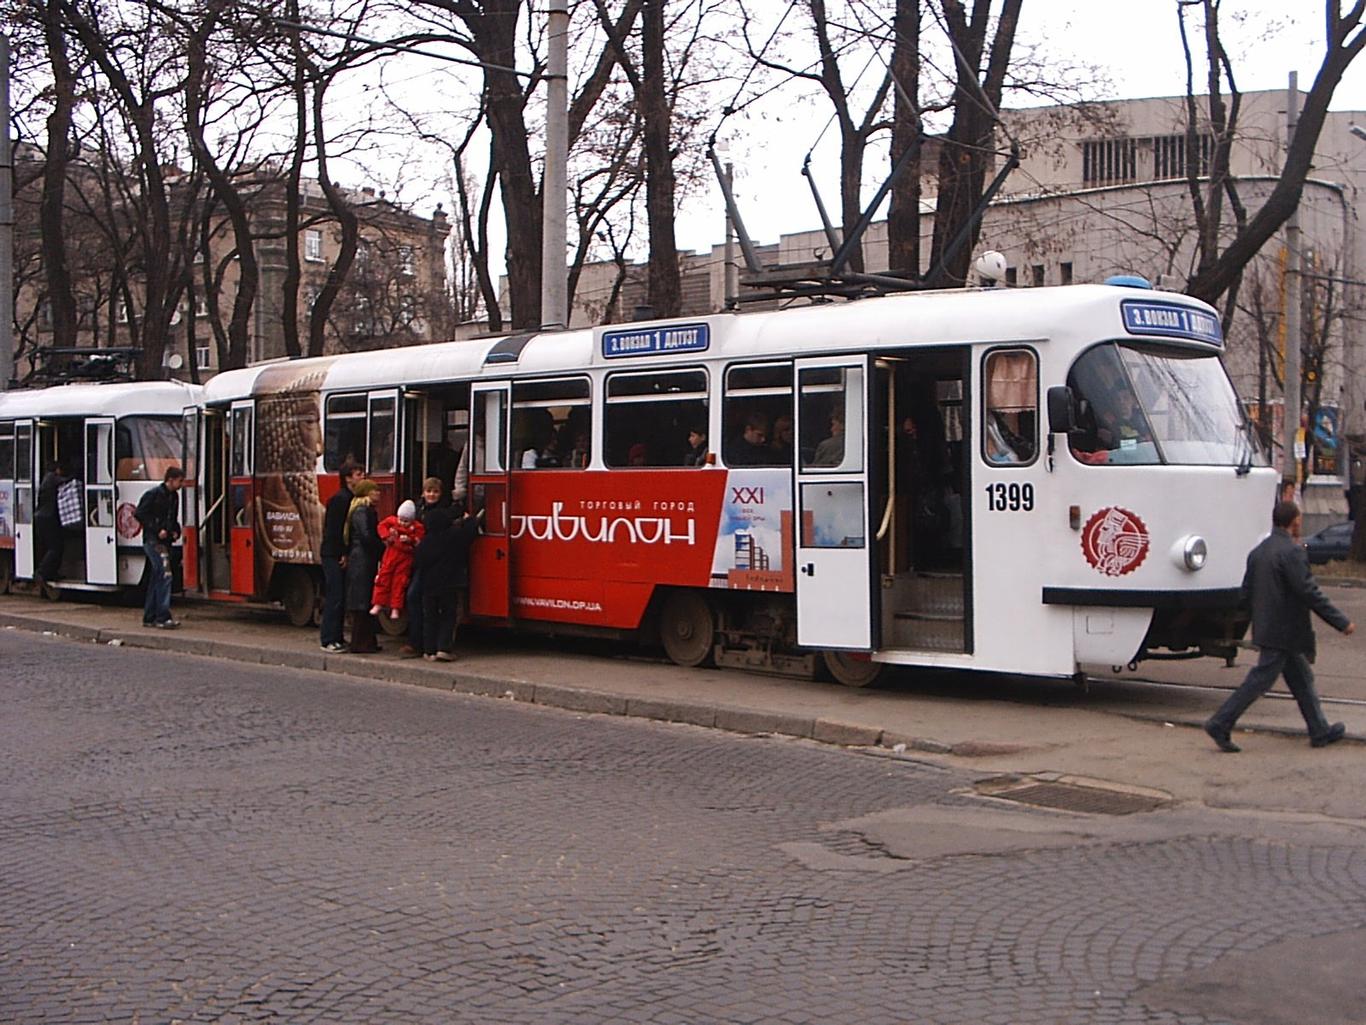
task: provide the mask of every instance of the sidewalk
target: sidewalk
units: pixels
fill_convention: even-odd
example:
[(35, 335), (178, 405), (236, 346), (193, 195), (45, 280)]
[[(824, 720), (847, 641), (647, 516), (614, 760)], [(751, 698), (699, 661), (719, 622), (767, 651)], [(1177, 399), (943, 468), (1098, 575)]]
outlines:
[[(903, 671), (887, 687), (856, 691), (833, 684), (718, 670), (686, 669), (640, 657), (627, 646), (491, 633), (460, 639), (458, 661), (446, 665), (397, 659), (395, 638), (381, 655), (335, 655), (319, 651), (316, 631), (295, 629), (268, 613), (204, 604), (177, 604), (182, 629), (164, 632), (141, 627), (138, 609), (14, 596), (0, 597), (0, 626), (81, 640), (302, 669), (551, 706), (576, 712), (621, 715), (757, 734), (775, 734), (843, 745), (877, 747), (889, 752), (980, 769), (983, 777), (1009, 773), (1063, 773), (1165, 790), (1179, 800), (1366, 819), (1366, 775), (1361, 745), (1349, 742), (1317, 752), (1309, 748), (1295, 704), (1287, 696), (1259, 701), (1243, 720), (1256, 735), (1237, 735), (1245, 754), (1221, 756), (1197, 729), (1227, 692), (1193, 678), (1191, 664), (1144, 664), (1143, 676), (1182, 681), (1192, 686), (1160, 687), (1133, 678), (1095, 679), (1085, 693), (1068, 682)], [(1328, 703), (1328, 717), (1346, 721), (1351, 739), (1366, 739), (1366, 703)], [(1233, 671), (1207, 659), (1200, 679), (1240, 682), (1250, 655)], [(1329, 788), (1323, 781), (1346, 774), (1351, 778)]]

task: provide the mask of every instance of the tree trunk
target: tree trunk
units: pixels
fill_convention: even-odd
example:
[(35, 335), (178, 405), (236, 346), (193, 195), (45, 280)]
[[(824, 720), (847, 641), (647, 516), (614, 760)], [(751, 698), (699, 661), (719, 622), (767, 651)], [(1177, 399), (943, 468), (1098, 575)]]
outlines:
[[(541, 325), (542, 202), (533, 177), (524, 112), (525, 100), (517, 76), (485, 68), (485, 91), (493, 155), (507, 227), (507, 250), (506, 257), (512, 330), (535, 330)], [(463, 16), (480, 61), (513, 68), (517, 58), (517, 26), (521, 0), (487, 0), (482, 14)]]
[(208, 7), (203, 21), (189, 37), (187, 51), (187, 73), (184, 89), (186, 104), (186, 128), (191, 149), (210, 182), (216, 196), (226, 210), (233, 232), (238, 268), (237, 289), (228, 326), (227, 360), (219, 370), (236, 369), (246, 366), (249, 346), (250, 319), (259, 283), (259, 273), (249, 216), (242, 196), (230, 176), (221, 167), (206, 143), (203, 124), (204, 82), (208, 62), (207, 43), (217, 21), (219, 4)]
[[(286, 356), (291, 359), (300, 358), (303, 352), (299, 330), (299, 299), (302, 271), (299, 249), (301, 238), (300, 194), (309, 123), (305, 69), (298, 29), (287, 29), (292, 60), (292, 87), (296, 118), (295, 137), (285, 184), (285, 273), (282, 283), (282, 319), (283, 341)], [(289, 0), (286, 17), (297, 22), (299, 15), (297, 0)]]
[(910, 150), (914, 154), (892, 189), (888, 218), (889, 271), (913, 279), (919, 277), (920, 269), (921, 127), (918, 105), (920, 0), (896, 0), (892, 70), (896, 85), (890, 159), (893, 167)]
[(47, 148), (39, 213), (41, 251), (53, 331), (52, 344), (58, 347), (75, 346), (77, 337), (77, 312), (65, 245), (65, 190), (69, 148), (69, 136), (75, 99), (75, 77), (68, 60), (60, 10), (56, 0), (49, 0), (45, 14), (45, 33), (53, 75), (53, 109), (47, 120)]
[(331, 211), (341, 227), (341, 242), (337, 256), (329, 270), (328, 277), (310, 313), (308, 356), (319, 356), (325, 353), (326, 327), (333, 306), (349, 273), (358, 246), (359, 232), (358, 219), (345, 197), (332, 180), (328, 170), (323, 114), (324, 100), (328, 79), (324, 76), (315, 81), (312, 100), (313, 130), (316, 142), (319, 181)]
[(644, 146), (646, 162), (646, 201), (649, 237), (649, 303), (658, 317), (675, 317), (681, 313), (681, 278), (676, 244), (674, 219), (675, 177), (671, 147), (672, 114), (666, 89), (665, 44), (665, 10), (667, 0), (645, 0), (642, 19), (643, 41), (640, 104), (644, 127)]

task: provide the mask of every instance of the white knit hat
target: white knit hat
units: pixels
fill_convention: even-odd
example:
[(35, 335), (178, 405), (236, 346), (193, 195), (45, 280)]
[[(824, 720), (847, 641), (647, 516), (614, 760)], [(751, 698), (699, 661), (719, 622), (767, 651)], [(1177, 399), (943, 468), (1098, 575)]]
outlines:
[(405, 500), (399, 506), (397, 512), (399, 519), (407, 521), (413, 521), (416, 517), (416, 506), (412, 500)]

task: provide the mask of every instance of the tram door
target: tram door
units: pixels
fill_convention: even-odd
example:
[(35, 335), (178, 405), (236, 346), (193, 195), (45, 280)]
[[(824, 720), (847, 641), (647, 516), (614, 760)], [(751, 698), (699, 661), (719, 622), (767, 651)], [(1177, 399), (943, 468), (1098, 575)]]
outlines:
[(801, 646), (866, 651), (878, 646), (875, 600), (877, 579), (869, 509), (870, 494), (867, 409), (869, 368), (866, 356), (801, 359), (795, 362), (797, 458), (794, 499), (797, 522), (796, 555), (797, 636)]
[(111, 585), (118, 583), (117, 549), (115, 533), (115, 511), (114, 446), (115, 420), (111, 417), (88, 417), (85, 421), (85, 480), (84, 495), (86, 580), (90, 583)]
[(185, 476), (181, 491), (182, 555), (183, 588), (188, 591), (200, 589), (199, 543), (200, 539), (199, 494), (199, 471), (200, 421), (198, 408), (188, 407), (183, 410), (182, 419), (183, 438), (181, 463)]
[(252, 596), (255, 590), (254, 522), (253, 441), (253, 402), (247, 400), (233, 403), (229, 413), (228, 440), (228, 491), (230, 590), (234, 595)]
[(476, 514), (482, 509), (484, 514), (483, 531), (475, 540), (470, 555), (470, 577), (478, 583), (470, 589), (470, 613), (478, 616), (505, 619), (510, 615), (511, 564), (509, 498), (511, 494), (509, 468), (509, 432), (510, 382), (475, 382), (471, 387), (471, 454), (468, 479), (469, 510)]
[(33, 420), (16, 420), (14, 427), (15, 465), (15, 506), (14, 510), (15, 562), (15, 576), (22, 579), (33, 579), (36, 567), (35, 551), (36, 539), (33, 517), (35, 500), (34, 491), (35, 464), (33, 447), (34, 425)]

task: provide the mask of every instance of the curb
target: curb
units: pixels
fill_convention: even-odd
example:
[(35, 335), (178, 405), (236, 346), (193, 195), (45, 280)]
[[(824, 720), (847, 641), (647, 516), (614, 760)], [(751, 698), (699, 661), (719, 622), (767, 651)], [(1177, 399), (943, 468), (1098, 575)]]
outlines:
[(225, 659), (242, 663), (326, 672), (330, 674), (558, 708), (562, 710), (684, 724), (752, 735), (769, 734), (805, 739), (836, 746), (889, 748), (899, 754), (910, 751), (971, 756), (998, 753), (973, 742), (949, 744), (928, 738), (910, 737), (863, 724), (741, 707), (626, 696), (566, 686), (464, 673), (455, 665), (369, 660), (362, 656), (281, 650), (152, 630), (101, 629), (35, 619), (10, 613), (0, 613), (0, 627), (79, 641)]
[(1317, 582), (1321, 585), (1360, 589), (1366, 588), (1366, 579), (1357, 577), (1348, 577), (1316, 576)]

